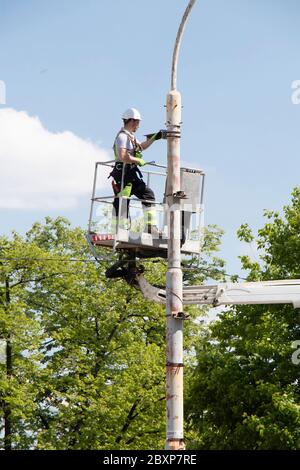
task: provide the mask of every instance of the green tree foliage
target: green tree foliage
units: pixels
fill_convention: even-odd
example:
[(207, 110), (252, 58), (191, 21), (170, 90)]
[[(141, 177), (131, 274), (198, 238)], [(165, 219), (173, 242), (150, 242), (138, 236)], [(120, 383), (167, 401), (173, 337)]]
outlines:
[(42, 357), (39, 350), (39, 346), (43, 340), (43, 332), (39, 320), (34, 314), (28, 303), (32, 286), (48, 275), (47, 270), (40, 272), (37, 261), (25, 261), (25, 257), (40, 258), (45, 257), (45, 252), (32, 244), (24, 242), (17, 234), (13, 234), (13, 238), (10, 242), (4, 238), (0, 238), (0, 338), (2, 349), (0, 368), (0, 408), (2, 416), (1, 425), (1, 437), (2, 447), (8, 450), (12, 448), (30, 448), (32, 444), (32, 418), (36, 411), (36, 400), (37, 392), (35, 382), (31, 379), (39, 370)]
[[(0, 399), (1, 447), (19, 449), (157, 449), (165, 447), (165, 307), (146, 301), (139, 292), (121, 280), (109, 280), (104, 277), (111, 255), (105, 250), (105, 260), (95, 263), (90, 253), (82, 229), (72, 229), (64, 218), (46, 218), (45, 224), (35, 223), (24, 238), (15, 233), (11, 240), (0, 238), (0, 339), (3, 351), (0, 367), (1, 394)], [(205, 267), (209, 274), (222, 267), (221, 261), (212, 257), (220, 242), (221, 232), (214, 226), (207, 234)], [(160, 262), (147, 262), (145, 275), (154, 283), (165, 283), (165, 265)], [(199, 334), (199, 327), (192, 322), (187, 322), (185, 348), (189, 358)], [(188, 281), (206, 278), (200, 270), (187, 270)], [(190, 312), (195, 318), (200, 312), (191, 306)]]
[[(190, 433), (191, 446), (203, 449), (300, 449), (300, 403), (299, 364), (293, 363), (292, 358), (294, 341), (300, 340), (299, 311), (288, 305), (258, 306), (238, 306), (225, 311), (221, 314), (218, 320), (209, 326), (197, 348), (197, 365), (190, 382), (189, 397), (187, 409)], [(253, 261), (247, 256), (241, 257), (243, 268), (249, 270), (249, 280), (287, 279), (300, 277), (300, 188), (293, 190), (291, 205), (284, 207), (283, 216), (276, 212), (266, 212), (267, 223), (258, 232), (256, 243), (261, 254), (259, 261)], [(246, 223), (238, 230), (238, 235), (241, 240), (253, 243), (254, 237), (249, 227)]]

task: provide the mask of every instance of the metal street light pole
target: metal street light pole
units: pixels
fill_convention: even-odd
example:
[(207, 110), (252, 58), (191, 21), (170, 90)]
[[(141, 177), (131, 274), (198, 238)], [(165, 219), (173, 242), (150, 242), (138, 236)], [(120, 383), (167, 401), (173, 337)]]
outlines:
[(185, 449), (183, 430), (183, 317), (183, 282), (181, 264), (181, 222), (180, 199), (180, 137), (181, 115), (181, 95), (176, 89), (178, 55), (184, 29), (191, 10), (196, 0), (190, 0), (182, 19), (177, 35), (173, 54), (171, 82), (171, 89), (167, 96), (166, 112), (167, 140), (167, 202), (169, 218), (168, 263), (166, 286), (167, 347), (166, 380), (167, 422), (166, 449), (175, 450)]

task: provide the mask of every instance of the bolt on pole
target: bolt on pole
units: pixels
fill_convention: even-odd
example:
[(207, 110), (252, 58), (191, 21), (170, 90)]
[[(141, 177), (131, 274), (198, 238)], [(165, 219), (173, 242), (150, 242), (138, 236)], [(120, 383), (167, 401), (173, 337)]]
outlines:
[(183, 323), (181, 314), (183, 310), (183, 281), (181, 265), (181, 217), (179, 193), (181, 188), (180, 179), (181, 95), (176, 89), (178, 54), (181, 40), (187, 19), (196, 0), (190, 0), (182, 19), (177, 35), (173, 54), (171, 82), (171, 89), (167, 96), (166, 109), (167, 143), (167, 192), (166, 196), (169, 216), (168, 259), (168, 266), (166, 282), (166, 310), (167, 326), (166, 337), (167, 341), (166, 382), (167, 420), (166, 449), (173, 450), (180, 450), (185, 449), (183, 427)]

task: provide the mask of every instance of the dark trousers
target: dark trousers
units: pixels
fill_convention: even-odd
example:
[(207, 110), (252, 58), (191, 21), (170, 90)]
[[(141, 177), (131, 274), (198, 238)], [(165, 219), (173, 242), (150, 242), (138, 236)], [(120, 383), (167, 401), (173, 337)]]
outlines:
[[(124, 188), (129, 184), (133, 185), (132, 186), (130, 195), (134, 195), (139, 199), (150, 201), (155, 201), (155, 196), (153, 190), (144, 183), (143, 179), (139, 175), (139, 170), (134, 166), (132, 167), (126, 164), (126, 168), (124, 178)], [(121, 188), (122, 172), (122, 165), (118, 164), (113, 171), (112, 175), (119, 188)], [(130, 199), (122, 199), (122, 208), (121, 217), (129, 218), (129, 207)], [(120, 198), (116, 197), (113, 202), (114, 212), (114, 216), (118, 217), (119, 213)], [(155, 210), (155, 206), (149, 202), (143, 202), (142, 203), (144, 210), (151, 207)]]
[[(155, 201), (155, 196), (153, 190), (147, 186), (143, 180), (139, 180), (139, 182), (136, 181), (132, 182), (132, 186), (131, 195), (133, 195), (140, 199), (151, 201)], [(125, 202), (124, 198), (122, 201), (122, 212), (121, 216), (128, 218), (129, 214), (129, 205), (130, 201), (128, 198)], [(117, 196), (114, 200), (113, 205), (116, 217), (118, 217), (119, 211), (119, 204), (120, 198)], [(144, 202), (143, 200), (142, 204), (145, 209), (152, 206), (151, 202)], [(126, 209), (123, 208), (126, 207)]]

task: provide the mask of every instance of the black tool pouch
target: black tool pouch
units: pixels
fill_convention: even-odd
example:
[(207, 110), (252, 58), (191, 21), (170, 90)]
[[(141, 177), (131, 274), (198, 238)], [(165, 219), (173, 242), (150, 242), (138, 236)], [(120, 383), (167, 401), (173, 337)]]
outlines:
[[(123, 164), (122, 162), (116, 162), (114, 167), (112, 171), (109, 175), (108, 178), (112, 177), (117, 183), (120, 183), (122, 178)], [(125, 175), (126, 173), (126, 166), (125, 168)], [(124, 178), (125, 180), (125, 176), (124, 174)]]

